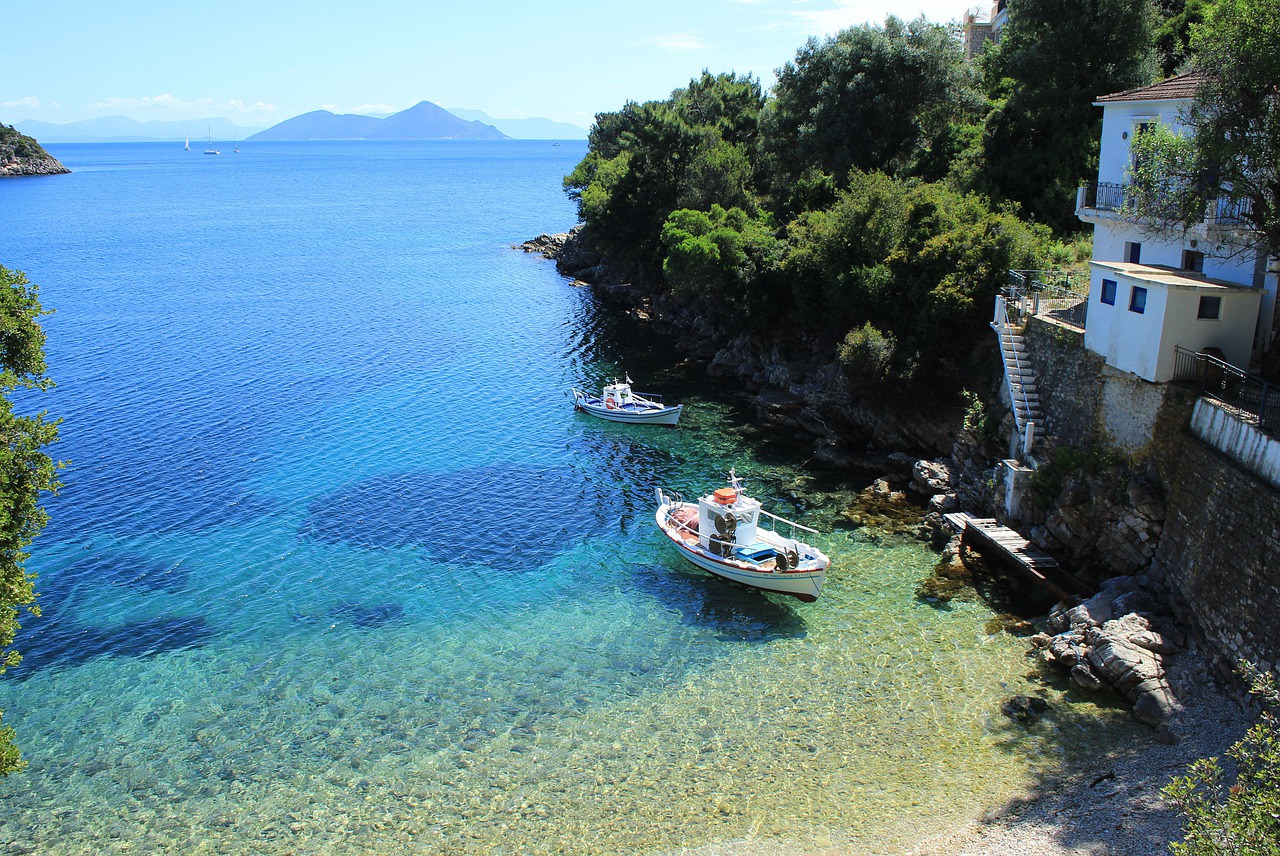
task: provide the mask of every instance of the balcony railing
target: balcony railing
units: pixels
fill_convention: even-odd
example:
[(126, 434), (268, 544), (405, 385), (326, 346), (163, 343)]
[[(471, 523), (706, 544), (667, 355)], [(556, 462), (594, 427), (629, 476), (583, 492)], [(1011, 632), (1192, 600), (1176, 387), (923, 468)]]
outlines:
[(1089, 282), (1087, 277), (1061, 270), (1039, 271), (1020, 271), (1010, 270), (1005, 291), (1010, 313), (1019, 323), (1023, 314), (1045, 315), (1081, 330), (1085, 329)]
[(1127, 200), (1127, 193), (1128, 185), (1106, 182), (1084, 184), (1084, 192), (1083, 207), (1109, 211), (1118, 211), (1123, 209)]
[(1194, 352), (1177, 346), (1176, 351), (1174, 381), (1194, 389), (1201, 395), (1216, 400), (1230, 409), (1243, 421), (1255, 424), (1262, 430), (1274, 436), (1280, 434), (1280, 392), (1258, 377), (1247, 373), (1209, 354)]
[[(1110, 182), (1096, 182), (1083, 185), (1081, 202), (1082, 208), (1116, 212), (1124, 212), (1132, 200), (1130, 185)], [(1252, 200), (1246, 198), (1234, 199), (1222, 195), (1206, 207), (1204, 222), (1232, 227), (1246, 226), (1250, 225), (1253, 206)]]

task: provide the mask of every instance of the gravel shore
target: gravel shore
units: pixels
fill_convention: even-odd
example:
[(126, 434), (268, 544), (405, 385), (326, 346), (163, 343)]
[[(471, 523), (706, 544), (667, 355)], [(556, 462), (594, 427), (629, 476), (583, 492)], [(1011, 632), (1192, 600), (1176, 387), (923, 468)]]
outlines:
[(1169, 853), (1168, 843), (1182, 838), (1182, 817), (1164, 803), (1159, 791), (1198, 758), (1219, 756), (1242, 736), (1257, 718), (1215, 687), (1202, 660), (1195, 652), (1182, 652), (1170, 666), (1169, 675), (1182, 707), (1168, 723), (1179, 740), (1173, 745), (1157, 741), (1154, 729), (1148, 742), (1078, 766), (1068, 774), (1043, 782), (1037, 792), (1013, 801), (942, 834), (932, 836), (907, 849), (869, 850), (838, 845), (816, 850), (774, 841), (735, 842), (679, 851), (680, 856), (1158, 856)]
[(1034, 798), (1006, 805), (946, 835), (926, 840), (904, 856), (1099, 856), (1155, 856), (1168, 853), (1168, 843), (1182, 838), (1182, 817), (1162, 801), (1160, 790), (1175, 776), (1183, 774), (1190, 763), (1203, 757), (1220, 756), (1255, 722), (1255, 717), (1217, 689), (1207, 677), (1202, 661), (1191, 652), (1181, 654), (1171, 674), (1182, 673), (1176, 681), (1180, 687), (1182, 708), (1169, 723), (1180, 740), (1172, 746), (1154, 740), (1134, 751), (1078, 767), (1070, 776), (1046, 782)]

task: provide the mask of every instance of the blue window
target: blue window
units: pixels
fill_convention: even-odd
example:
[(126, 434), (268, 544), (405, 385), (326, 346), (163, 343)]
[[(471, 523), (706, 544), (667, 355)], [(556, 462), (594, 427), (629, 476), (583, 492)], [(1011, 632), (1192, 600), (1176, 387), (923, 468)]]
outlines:
[(1129, 306), (1129, 310), (1135, 313), (1144, 314), (1147, 298), (1147, 288), (1134, 286), (1132, 290)]
[(1101, 295), (1100, 299), (1103, 304), (1114, 306), (1116, 301), (1117, 287), (1116, 281), (1103, 279), (1101, 285)]
[(1130, 263), (1136, 264), (1140, 263), (1141, 253), (1141, 243), (1137, 242), (1125, 242), (1125, 260)]
[(1221, 306), (1221, 297), (1217, 296), (1200, 296), (1197, 318), (1201, 319), (1216, 320), (1220, 318)]

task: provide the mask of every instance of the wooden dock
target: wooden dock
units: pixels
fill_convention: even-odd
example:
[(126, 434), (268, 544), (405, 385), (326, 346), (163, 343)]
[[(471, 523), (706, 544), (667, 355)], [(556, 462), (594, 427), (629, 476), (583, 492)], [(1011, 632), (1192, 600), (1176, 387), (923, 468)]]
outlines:
[(1055, 559), (1034, 547), (1020, 534), (991, 518), (977, 518), (966, 512), (944, 514), (948, 523), (961, 533), (961, 545), (991, 558), (1002, 560), (1003, 565), (1013, 570), (1019, 580), (1030, 583), (1067, 603), (1075, 603), (1092, 592), (1086, 586), (1061, 567)]

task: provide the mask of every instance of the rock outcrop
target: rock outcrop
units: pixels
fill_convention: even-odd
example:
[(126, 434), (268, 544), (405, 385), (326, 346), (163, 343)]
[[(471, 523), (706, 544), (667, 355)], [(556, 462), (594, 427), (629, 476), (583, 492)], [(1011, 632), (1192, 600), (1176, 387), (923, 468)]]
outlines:
[(1161, 727), (1179, 707), (1167, 676), (1165, 659), (1186, 645), (1182, 632), (1161, 633), (1154, 628), (1160, 612), (1158, 599), (1131, 577), (1118, 577), (1106, 582), (1098, 595), (1072, 607), (1056, 606), (1047, 619), (1047, 631), (1031, 637), (1032, 649), (1043, 662), (1068, 674), (1074, 684), (1092, 692), (1110, 686), (1131, 701), (1135, 718), (1154, 727)]
[(9, 126), (0, 125), (0, 177), (49, 175), (70, 173), (70, 170), (50, 155), (32, 138), (21, 134)]

